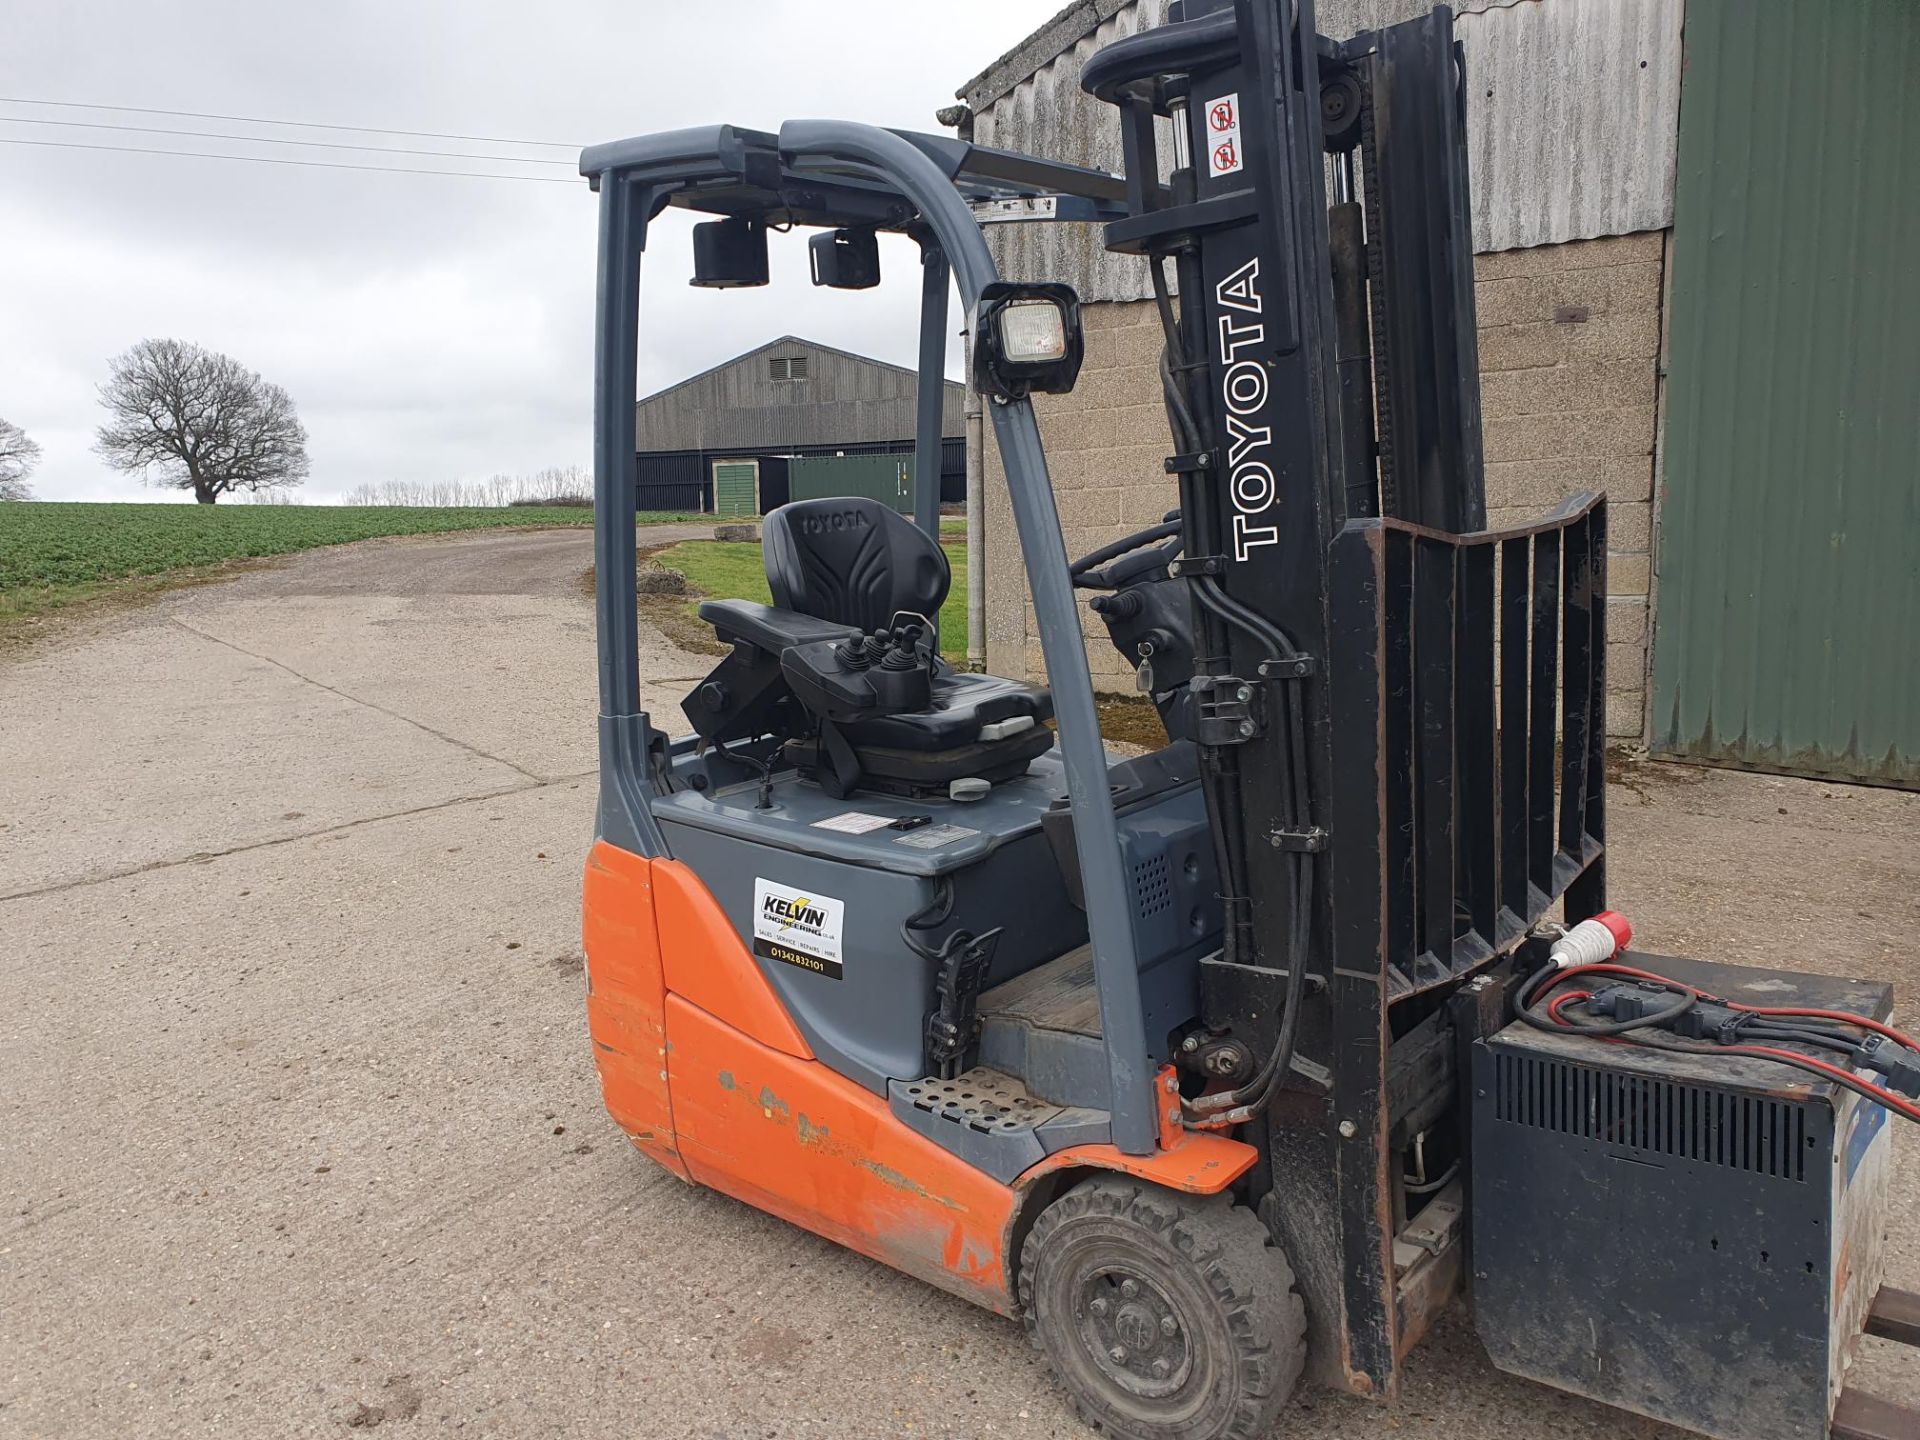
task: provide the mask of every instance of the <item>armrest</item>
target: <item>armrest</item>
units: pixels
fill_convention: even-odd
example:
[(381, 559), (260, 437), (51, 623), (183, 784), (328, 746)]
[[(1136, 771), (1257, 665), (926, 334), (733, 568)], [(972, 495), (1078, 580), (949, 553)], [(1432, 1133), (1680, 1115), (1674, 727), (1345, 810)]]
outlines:
[(821, 641), (838, 641), (861, 633), (853, 627), (821, 620), (793, 611), (737, 599), (702, 601), (697, 612), (700, 619), (713, 625), (722, 640), (747, 642), (777, 656), (787, 648)]

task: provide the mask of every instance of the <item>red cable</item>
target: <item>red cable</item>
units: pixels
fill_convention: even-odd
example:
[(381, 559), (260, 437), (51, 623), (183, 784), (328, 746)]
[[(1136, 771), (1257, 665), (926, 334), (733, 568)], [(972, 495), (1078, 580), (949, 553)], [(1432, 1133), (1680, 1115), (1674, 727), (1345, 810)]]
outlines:
[(1577, 1029), (1578, 1027), (1565, 1020), (1560, 1013), (1560, 1007), (1572, 1001), (1591, 998), (1592, 992), (1583, 990), (1569, 992), (1556, 998), (1547, 1006), (1547, 1013), (1550, 1019), (1570, 1029)]
[[(1767, 1046), (1738, 1044), (1714, 1047), (1710, 1052), (1686, 1052), (1742, 1055), (1809, 1067), (1833, 1076), (1851, 1088), (1867, 1091), (1876, 1102), (1916, 1123), (1920, 1123), (1920, 1106), (1914, 1106), (1893, 1092), (1853, 1072), (1807, 1054)], [(1868, 1027), (1912, 1048), (1918, 1048), (1897, 1031), (1861, 1017), (1840, 1012), (1744, 1006), (1728, 1001), (1719, 1001), (1734, 1009), (1763, 1015), (1829, 1018)], [(1609, 964), (1592, 964), (1567, 968), (1553, 981), (1555, 986), (1581, 973), (1620, 973), (1652, 981), (1701, 997), (1707, 993), (1668, 978), (1632, 967)], [(1563, 1019), (1558, 1007), (1578, 999), (1591, 998), (1591, 991), (1572, 991), (1555, 998), (1547, 1007), (1547, 1017), (1573, 1033), (1580, 1034), (1580, 1027)]]
[(1795, 1065), (1806, 1065), (1827, 1073), (1847, 1083), (1849, 1088), (1858, 1086), (1870, 1092), (1877, 1102), (1910, 1120), (1920, 1123), (1920, 1109), (1880, 1086), (1838, 1066), (1802, 1053), (1763, 1046), (1736, 1045), (1718, 1048), (1715, 1053), (1728, 1053), (1766, 1059), (1785, 1060)]

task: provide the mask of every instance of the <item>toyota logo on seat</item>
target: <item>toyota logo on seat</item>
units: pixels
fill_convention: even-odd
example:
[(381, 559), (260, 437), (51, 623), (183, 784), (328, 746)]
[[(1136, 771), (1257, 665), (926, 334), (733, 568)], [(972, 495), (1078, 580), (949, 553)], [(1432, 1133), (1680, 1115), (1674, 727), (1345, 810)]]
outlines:
[(811, 534), (845, 531), (868, 527), (870, 522), (865, 514), (857, 509), (823, 515), (806, 515), (799, 518), (799, 527), (802, 533)]

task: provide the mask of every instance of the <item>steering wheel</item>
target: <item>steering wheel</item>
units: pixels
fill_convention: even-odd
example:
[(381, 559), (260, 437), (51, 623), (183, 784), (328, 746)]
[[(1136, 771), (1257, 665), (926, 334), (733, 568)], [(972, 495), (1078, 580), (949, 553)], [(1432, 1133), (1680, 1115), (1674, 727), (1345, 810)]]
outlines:
[[(1182, 549), (1180, 512), (1174, 509), (1159, 523), (1128, 535), (1084, 555), (1070, 564), (1070, 579), (1076, 589), (1115, 590), (1140, 575), (1165, 566), (1180, 555)], [(1123, 564), (1118, 563), (1122, 558), (1145, 550), (1150, 546), (1155, 547), (1150, 553), (1140, 554)]]

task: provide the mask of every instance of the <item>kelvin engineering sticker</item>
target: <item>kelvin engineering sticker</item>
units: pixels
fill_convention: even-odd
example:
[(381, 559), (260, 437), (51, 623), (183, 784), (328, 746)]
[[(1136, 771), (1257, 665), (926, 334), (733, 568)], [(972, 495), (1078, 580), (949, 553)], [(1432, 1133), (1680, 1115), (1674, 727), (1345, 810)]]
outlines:
[(843, 903), (837, 899), (803, 891), (756, 877), (754, 900), (754, 952), (759, 955), (839, 980), (842, 975), (842, 939)]

